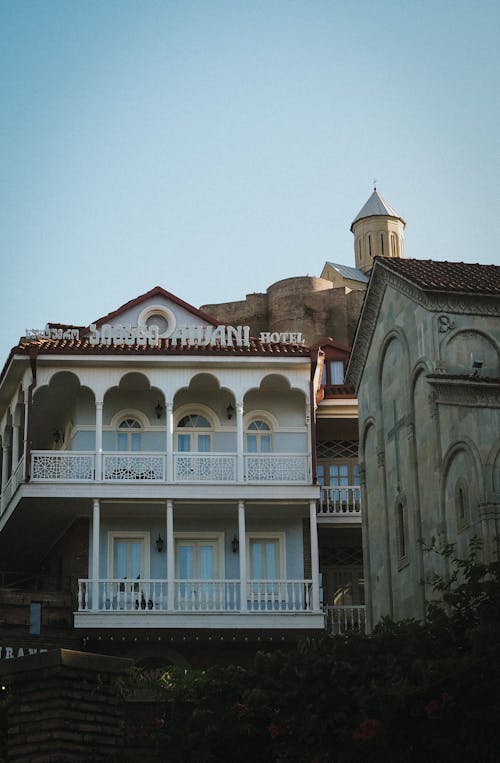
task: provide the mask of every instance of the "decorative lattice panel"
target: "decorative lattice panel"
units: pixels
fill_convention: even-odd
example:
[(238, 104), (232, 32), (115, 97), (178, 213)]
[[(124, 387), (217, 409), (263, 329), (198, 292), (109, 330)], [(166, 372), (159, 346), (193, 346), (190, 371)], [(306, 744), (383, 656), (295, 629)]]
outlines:
[(307, 479), (307, 459), (302, 456), (289, 456), (257, 455), (255, 456), (246, 456), (245, 462), (246, 470), (246, 481), (251, 482), (305, 482)]
[(363, 563), (362, 551), (361, 547), (326, 547), (320, 546), (320, 559), (322, 567), (323, 566), (343, 565), (342, 566), (362, 565)]
[(57, 481), (61, 480), (66, 481), (92, 480), (94, 477), (94, 455), (79, 455), (59, 452), (57, 453), (40, 455), (36, 454), (33, 456), (32, 479), (36, 480)]
[(209, 455), (204, 456), (185, 454), (177, 454), (175, 461), (175, 477), (176, 481), (216, 481), (233, 482), (235, 479), (235, 459), (233, 456)]
[(358, 441), (319, 441), (317, 444), (317, 459), (343, 459), (358, 458)]
[(108, 455), (104, 456), (103, 475), (104, 480), (134, 480), (155, 481), (164, 479), (164, 460), (162, 456), (136, 454), (113, 455)]

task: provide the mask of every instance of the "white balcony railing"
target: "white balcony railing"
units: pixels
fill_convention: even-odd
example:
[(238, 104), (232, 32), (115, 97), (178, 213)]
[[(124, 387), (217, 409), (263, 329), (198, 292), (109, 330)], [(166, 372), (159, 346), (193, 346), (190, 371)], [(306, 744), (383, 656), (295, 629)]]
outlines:
[(31, 479), (39, 481), (59, 481), (74, 482), (89, 481), (94, 479), (94, 470), (95, 454), (91, 452), (49, 451), (32, 451), (31, 458)]
[(365, 632), (366, 628), (365, 605), (328, 605), (325, 610), (326, 618), (326, 629), (330, 634), (339, 635), (354, 630)]
[(320, 500), (318, 508), (318, 516), (323, 517), (354, 518), (361, 516), (361, 495), (359, 486), (326, 487), (322, 485), (321, 489)]
[(284, 454), (247, 454), (244, 459), (245, 461), (245, 473), (247, 482), (286, 482), (284, 483), (296, 482), (305, 483), (308, 479), (308, 459), (306, 455)]
[(24, 456), (19, 462), (15, 470), (7, 482), (1, 495), (0, 504), (0, 516), (8, 503), (14, 495), (17, 488), (24, 480)]
[[(78, 585), (78, 611), (117, 612), (190, 612), (233, 613), (241, 611), (250, 612), (303, 612), (312, 611), (312, 580), (251, 580), (246, 583), (246, 607), (241, 606), (240, 593), (241, 589), (239, 580), (206, 580), (196, 579), (171, 581), (172, 596), (169, 600), (169, 584), (165, 579), (146, 580), (102, 579), (95, 582), (90, 579), (80, 579)], [(93, 606), (94, 596), (97, 596), (97, 606)]]
[(163, 454), (159, 453), (109, 453), (103, 454), (103, 470), (102, 475), (104, 481), (139, 481), (153, 482), (156, 481), (165, 481), (166, 476), (165, 471), (165, 458)]
[(174, 456), (174, 480), (178, 482), (234, 482), (236, 479), (236, 456), (229, 454), (218, 454), (212, 453), (202, 454), (176, 453)]
[[(96, 456), (95, 452), (53, 451), (34, 450), (31, 454), (31, 480), (45, 482), (87, 482), (96, 480)], [(128, 453), (102, 453), (102, 481), (109, 481), (158, 483), (168, 481), (166, 453), (161, 452), (132, 452)], [(173, 453), (173, 471), (172, 482), (177, 483), (233, 483), (237, 483), (237, 455), (225, 453), (178, 453)], [(307, 484), (310, 480), (308, 455), (288, 454), (244, 454), (244, 483), (284, 483)]]

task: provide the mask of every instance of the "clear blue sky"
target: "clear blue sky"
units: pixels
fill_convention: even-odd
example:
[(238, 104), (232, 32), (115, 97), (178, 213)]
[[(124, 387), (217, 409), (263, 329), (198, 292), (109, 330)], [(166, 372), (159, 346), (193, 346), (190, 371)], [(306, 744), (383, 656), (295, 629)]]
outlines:
[(496, 0), (343, 1), (331, 0), (139, 0), (1, 0), (0, 5), (0, 227), (1, 278), (0, 367), (25, 328), (41, 328), (49, 321), (86, 324), (158, 284), (194, 305), (240, 299), (285, 277), (320, 273), (326, 259), (354, 265), (350, 223), (370, 195), (374, 177), (379, 191), (407, 220), (406, 253), (411, 257), (499, 263), (498, 226), (500, 211), (500, 7)]

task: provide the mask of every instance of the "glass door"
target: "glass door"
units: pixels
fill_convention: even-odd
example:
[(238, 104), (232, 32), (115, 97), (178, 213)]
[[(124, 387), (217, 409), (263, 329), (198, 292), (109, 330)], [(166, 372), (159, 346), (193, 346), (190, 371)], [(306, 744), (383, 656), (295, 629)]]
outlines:
[(217, 585), (216, 581), (219, 576), (218, 563), (218, 541), (214, 539), (200, 540), (202, 539), (190, 540), (179, 539), (176, 543), (176, 576), (178, 581), (177, 590), (177, 607), (181, 609), (187, 609), (199, 611), (216, 609)]
[(149, 562), (147, 534), (122, 533), (122, 534), (113, 534), (111, 538), (111, 565), (110, 576), (116, 581), (113, 586), (115, 592), (113, 596), (117, 601), (119, 609), (139, 609), (145, 600), (140, 581), (149, 575)]

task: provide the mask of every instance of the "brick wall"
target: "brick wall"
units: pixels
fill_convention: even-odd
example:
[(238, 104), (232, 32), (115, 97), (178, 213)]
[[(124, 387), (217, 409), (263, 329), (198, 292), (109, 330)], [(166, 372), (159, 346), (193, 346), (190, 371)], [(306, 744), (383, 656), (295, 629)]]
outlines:
[(7, 760), (11, 763), (70, 763), (74, 761), (99, 762), (119, 761), (123, 740), (123, 725), (121, 703), (117, 696), (116, 681), (128, 671), (131, 665), (130, 660), (63, 649), (19, 659), (1, 661), (0, 666), (0, 680), (12, 697), (8, 712)]

